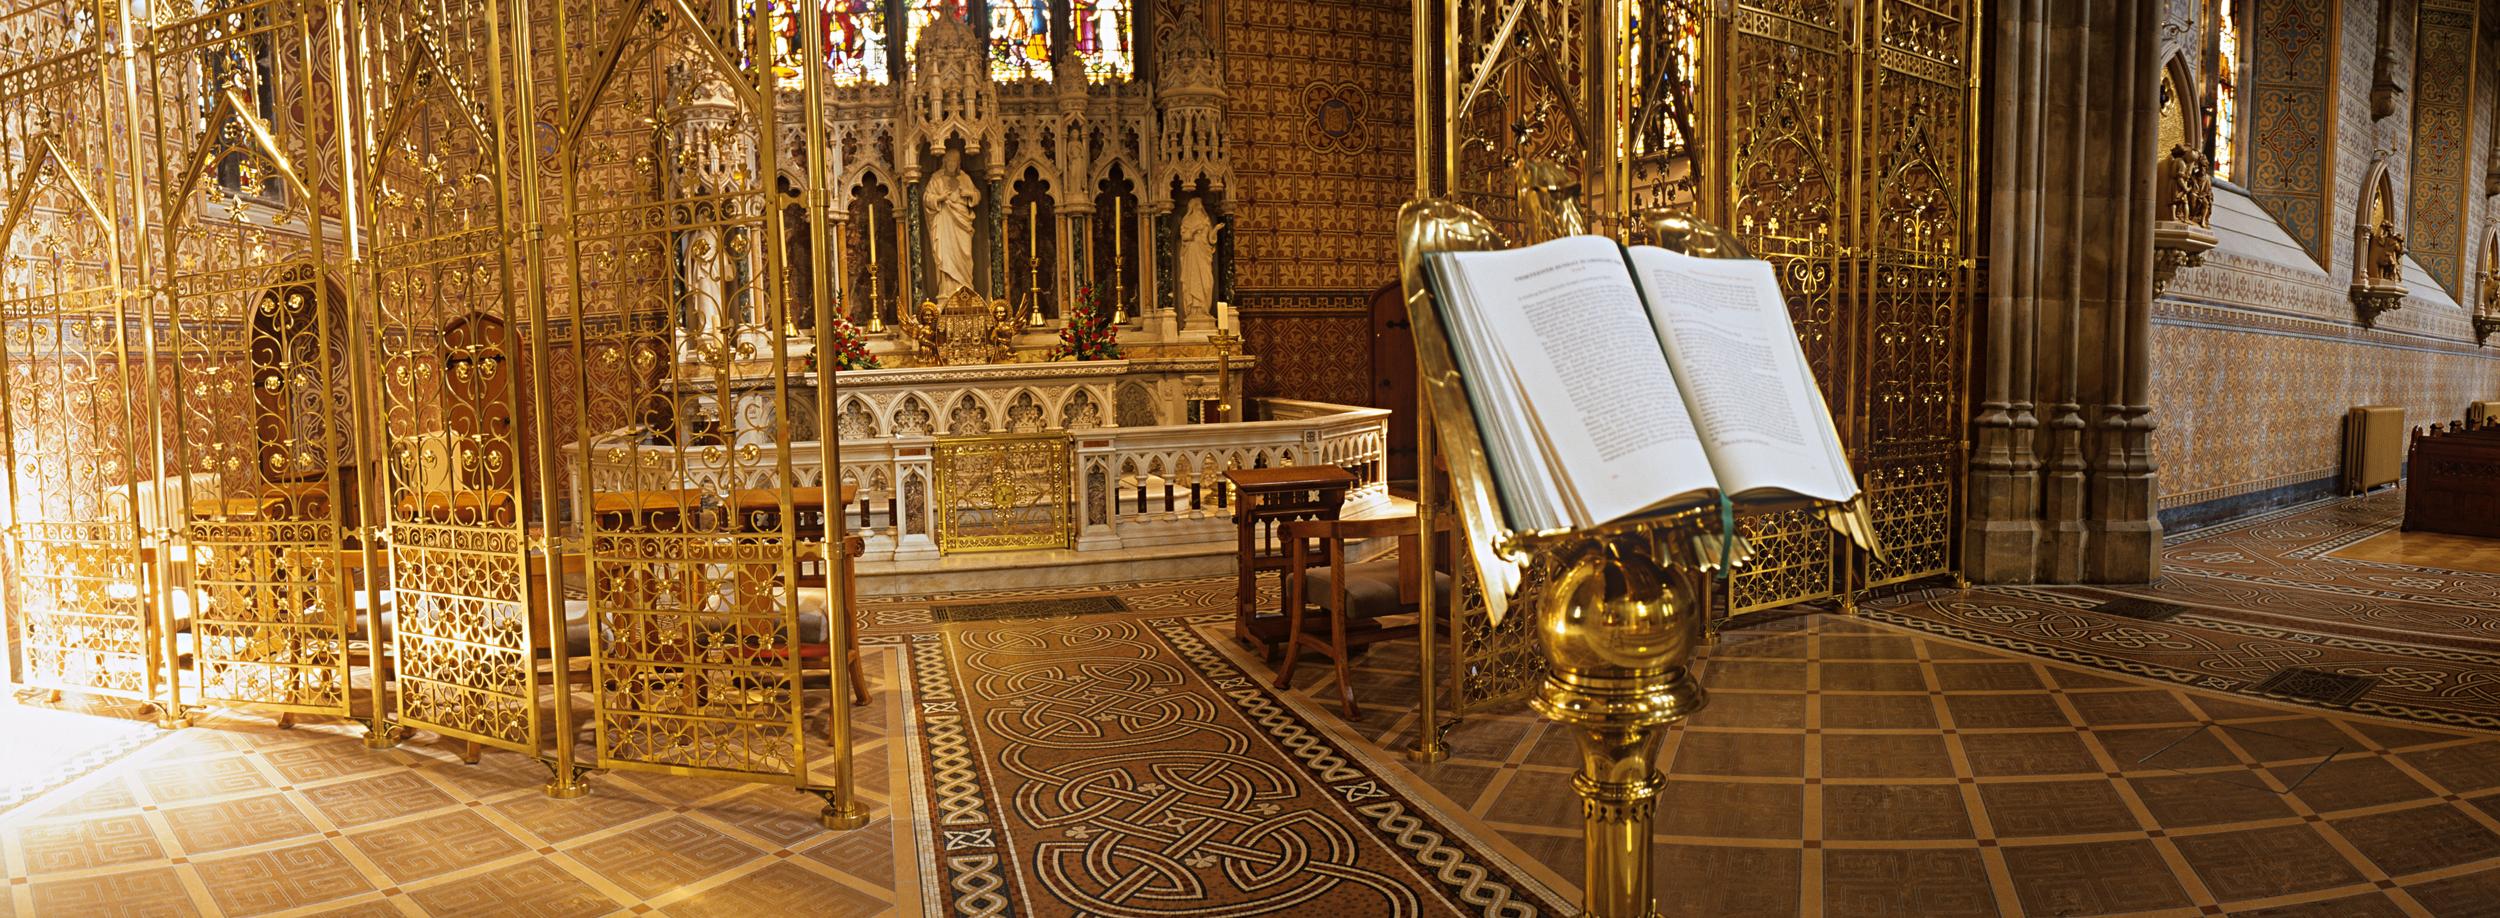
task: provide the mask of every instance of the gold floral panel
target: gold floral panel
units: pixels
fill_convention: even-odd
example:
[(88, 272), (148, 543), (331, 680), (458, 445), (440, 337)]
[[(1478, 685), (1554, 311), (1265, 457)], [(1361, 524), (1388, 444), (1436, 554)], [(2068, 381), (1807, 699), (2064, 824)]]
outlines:
[(1957, 570), (1952, 544), (1961, 475), (1968, 315), (1972, 261), (1968, 250), (1973, 224), (1974, 4), (1958, 2), (1916, 4), (1886, 0), (1873, 13), (1872, 63), (1861, 163), (1872, 170), (1861, 207), (1866, 258), (1862, 320), (1861, 427), (1857, 464), (1885, 556), (1862, 558), (1862, 586), (1878, 586)]
[(790, 442), (793, 364), (789, 363), (784, 226), (772, 178), (780, 173), (771, 125), (773, 80), (768, 30), (748, 29), (731, 6), (573, 0), (560, 16), (531, 21), (532, 80), (554, 80), (563, 129), (544, 194), (562, 201), (562, 220), (539, 271), (565, 275), (547, 294), (550, 323), (535, 329), (551, 351), (570, 352), (569, 376), (549, 378), (553, 412), (574, 422), (559, 433), (565, 478), (590, 484), (591, 458), (603, 449), (633, 455), (631, 479), (580, 488), (571, 508), (586, 532), (587, 608), (578, 628), (592, 656), (598, 766), (793, 784), (806, 783), (798, 644), (799, 530)]
[(1066, 432), (938, 438), (934, 458), (938, 505), (936, 539), (941, 553), (1071, 547), (1073, 536), (1071, 493), (1072, 443)]
[[(1836, 3), (1739, 5), (1717, 71), (1726, 90), (1725, 143), (1717, 145), (1729, 196), (1725, 223), (1777, 271), (1800, 342), (1839, 424), (1849, 429), (1855, 406), (1851, 381), (1858, 359), (1851, 328), (1841, 310), (1852, 265), (1840, 257), (1854, 229), (1845, 196), (1856, 112), (1850, 66), (1854, 28), (1847, 9)], [(1727, 616), (1827, 597), (1843, 588), (1833, 560), (1838, 541), (1816, 514), (1793, 512), (1747, 517), (1740, 531), (1757, 553), (1756, 561), (1720, 582), (1718, 604)]]
[(540, 737), (536, 651), (547, 644), (550, 585), (533, 578), (528, 527), (535, 480), (522, 466), (521, 403), (526, 393), (515, 303), (520, 299), (507, 205), (513, 194), (495, 151), (508, 128), (498, 113), (482, 109), (474, 91), (506, 79), (489, 33), (501, 20), (498, 6), (471, 0), (432, 3), (381, 2), (364, 9), (373, 64), (381, 76), (368, 87), (370, 109), (380, 114), (367, 210), (373, 235), (371, 311), (380, 384), (373, 393), (389, 447), (382, 467), (391, 539), (390, 576), (395, 599), (389, 639), (396, 658), (394, 706), (400, 724), (518, 751), (535, 752)]
[(0, 390), (14, 525), (9, 543), (14, 571), (9, 615), (20, 664), (14, 679), (25, 685), (153, 699), (164, 685), (160, 633), (152, 626), (156, 586), (143, 546), (147, 527), (163, 523), (148, 505), (159, 493), (150, 476), (152, 368), (138, 345), (146, 339), (140, 300), (129, 296), (115, 225), (124, 190), (110, 181), (125, 171), (128, 150), (104, 117), (115, 62), (83, 3), (18, 3), (0, 11), (0, 40), (14, 51), (12, 66), (0, 75), (0, 149), (8, 153), (6, 215), (0, 238), (9, 269), (0, 281)]
[(332, 243), (346, 224), (337, 195), (340, 137), (330, 88), (309, 77), (339, 50), (310, 5), (268, 0), (253, 3), (205, 4), (166, 13), (152, 28), (151, 97), (164, 195), (161, 207), (176, 405), (172, 440), (189, 552), (191, 653), (200, 702), (344, 714), (348, 709), (347, 645), (351, 607), (346, 598), (353, 533), (365, 527), (355, 500), (359, 470), (369, 468), (354, 432), (348, 285)]

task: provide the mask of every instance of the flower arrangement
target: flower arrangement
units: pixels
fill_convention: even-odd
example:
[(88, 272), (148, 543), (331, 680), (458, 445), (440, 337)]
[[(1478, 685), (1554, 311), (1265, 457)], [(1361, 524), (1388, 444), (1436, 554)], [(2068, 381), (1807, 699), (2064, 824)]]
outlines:
[(869, 350), (859, 329), (845, 317), (837, 317), (831, 330), (822, 330), (818, 336), (816, 352), (810, 355), (808, 369), (812, 371), (818, 368), (818, 355), (824, 355), (834, 370), (876, 369), (880, 367), (878, 360)]
[(1061, 344), (1052, 353), (1052, 359), (1097, 360), (1119, 359), (1122, 355), (1117, 340), (1117, 326), (1111, 322), (1109, 313), (1097, 299), (1092, 288), (1088, 286), (1080, 288), (1076, 303), (1060, 333)]

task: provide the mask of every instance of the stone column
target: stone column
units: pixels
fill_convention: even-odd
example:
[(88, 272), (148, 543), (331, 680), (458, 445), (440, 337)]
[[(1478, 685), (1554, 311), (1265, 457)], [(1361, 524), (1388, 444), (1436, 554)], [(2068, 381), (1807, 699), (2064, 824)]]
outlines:
[(926, 275), (926, 254), (925, 229), (921, 201), (923, 189), (921, 180), (915, 178), (907, 182), (904, 202), (906, 250), (905, 268), (906, 278), (898, 280), (894, 287), (901, 295), (901, 304), (897, 310), (908, 310), (919, 301), (931, 297), (927, 291), (930, 285)]
[(2001, 49), (1992, 75), (1997, 90), (1990, 100), (1995, 116), (1989, 154), (1995, 162), (1990, 193), (1996, 218), (1988, 229), (1991, 267), (1986, 301), (1988, 340), (1981, 344), (1986, 373), (1974, 427), (1974, 449), (1963, 566), (1970, 579), (1994, 583), (2027, 583), (2036, 579), (2041, 538), (2039, 514), (2039, 464), (2033, 440), (2039, 422), (2033, 412), (2031, 361), (2037, 305), (2041, 178), (2044, 160), (2041, 111), (2044, 93), (2041, 0), (2014, 0), (1996, 20), (1991, 40)]
[(2154, 288), (2152, 232), (2161, 191), (2157, 182), (2160, 61), (2156, 49), (2161, 4), (2155, 0), (2133, 0), (2118, 5), (2122, 73), (2127, 76), (2114, 120), (2125, 125), (2116, 135), (2126, 139), (2117, 156), (2126, 166), (2115, 195), (2125, 206), (2115, 213), (2125, 230), (2107, 237), (2122, 246), (2108, 260), (2118, 274), (2110, 292), (2109, 340), (2102, 342), (2112, 404), (2104, 409), (2103, 434), (2110, 441), (2095, 472), (2093, 518), (2096, 529), (2088, 579), (2100, 582), (2143, 582), (2158, 572), (2161, 529), (2157, 515), (2157, 488), (2149, 438), (2154, 425), (2149, 401), (2150, 319)]

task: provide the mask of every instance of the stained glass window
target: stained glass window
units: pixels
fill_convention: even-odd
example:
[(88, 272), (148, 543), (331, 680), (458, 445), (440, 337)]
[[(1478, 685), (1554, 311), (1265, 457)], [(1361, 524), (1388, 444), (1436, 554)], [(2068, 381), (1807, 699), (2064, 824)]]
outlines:
[[(881, 84), (888, 80), (884, 0), (821, 0), (826, 33), (827, 65), (834, 86)], [(773, 72), (784, 87), (798, 87), (807, 50), (802, 30), (804, 18), (795, 3), (788, 0), (748, 0), (738, 23), (737, 36), (741, 49), (747, 47), (747, 30), (757, 18), (756, 11), (761, 9), (764, 27), (769, 30)]]
[(2236, 0), (2217, 0), (2215, 7), (2217, 35), (2214, 98), (2213, 152), (2214, 176), (2237, 182), (2240, 157), (2237, 147), (2240, 112), (2239, 86), (2243, 57)]
[(1048, 0), (991, 0), (989, 11), (990, 66), (993, 78), (1001, 81), (1024, 80), (1049, 80), (1050, 76), (1050, 21)]
[(827, 61), (833, 84), (839, 86), (885, 84), (889, 74), (885, 5), (884, 0), (823, 0)]
[[(916, 60), (917, 45), (921, 34), (942, 15), (961, 21), (968, 18), (968, 0), (908, 0), (907, 13), (908, 31), (905, 36), (907, 63)], [(873, 3), (879, 0), (868, 0)]]
[(1088, 79), (1094, 82), (1124, 80), (1134, 76), (1135, 64), (1129, 30), (1130, 0), (1071, 0), (1073, 49), (1083, 62)]

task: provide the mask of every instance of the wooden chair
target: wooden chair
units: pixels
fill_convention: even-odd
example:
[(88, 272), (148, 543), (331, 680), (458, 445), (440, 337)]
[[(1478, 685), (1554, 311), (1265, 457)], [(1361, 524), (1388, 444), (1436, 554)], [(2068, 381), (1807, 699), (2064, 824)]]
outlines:
[[(1351, 692), (1349, 660), (1356, 647), (1417, 635), (1418, 625), (1382, 626), (1379, 618), (1418, 612), (1427, 580), (1418, 561), (1421, 535), (1418, 519), (1409, 516), (1358, 520), (1304, 520), (1285, 524), (1283, 535), (1286, 545), (1285, 605), (1289, 616), (1284, 658), (1277, 671), (1276, 687), (1288, 689), (1296, 663), (1306, 650), (1319, 653), (1333, 660), (1343, 713), (1350, 721), (1360, 714)], [(1399, 545), (1394, 557), (1349, 563), (1345, 555), (1349, 541), (1396, 537)], [(1446, 570), (1434, 570), (1428, 580), (1437, 592), (1436, 614), (1449, 615), (1455, 580)], [(1450, 527), (1440, 527), (1438, 560), (1450, 559)], [(1306, 619), (1314, 607), (1328, 618), (1324, 628)], [(1310, 564), (1313, 554), (1324, 554), (1324, 563)]]
[(1261, 650), (1264, 659), (1273, 662), (1277, 648), (1284, 643), (1286, 615), (1260, 616), (1255, 612), (1258, 578), (1263, 572), (1279, 572), (1287, 583), (1305, 564), (1288, 565), (1281, 527), (1295, 520), (1336, 520), (1355, 481), (1353, 474), (1337, 466), (1317, 465), (1227, 470), (1223, 475), (1236, 494), (1233, 510), (1237, 528), (1236, 638)]

